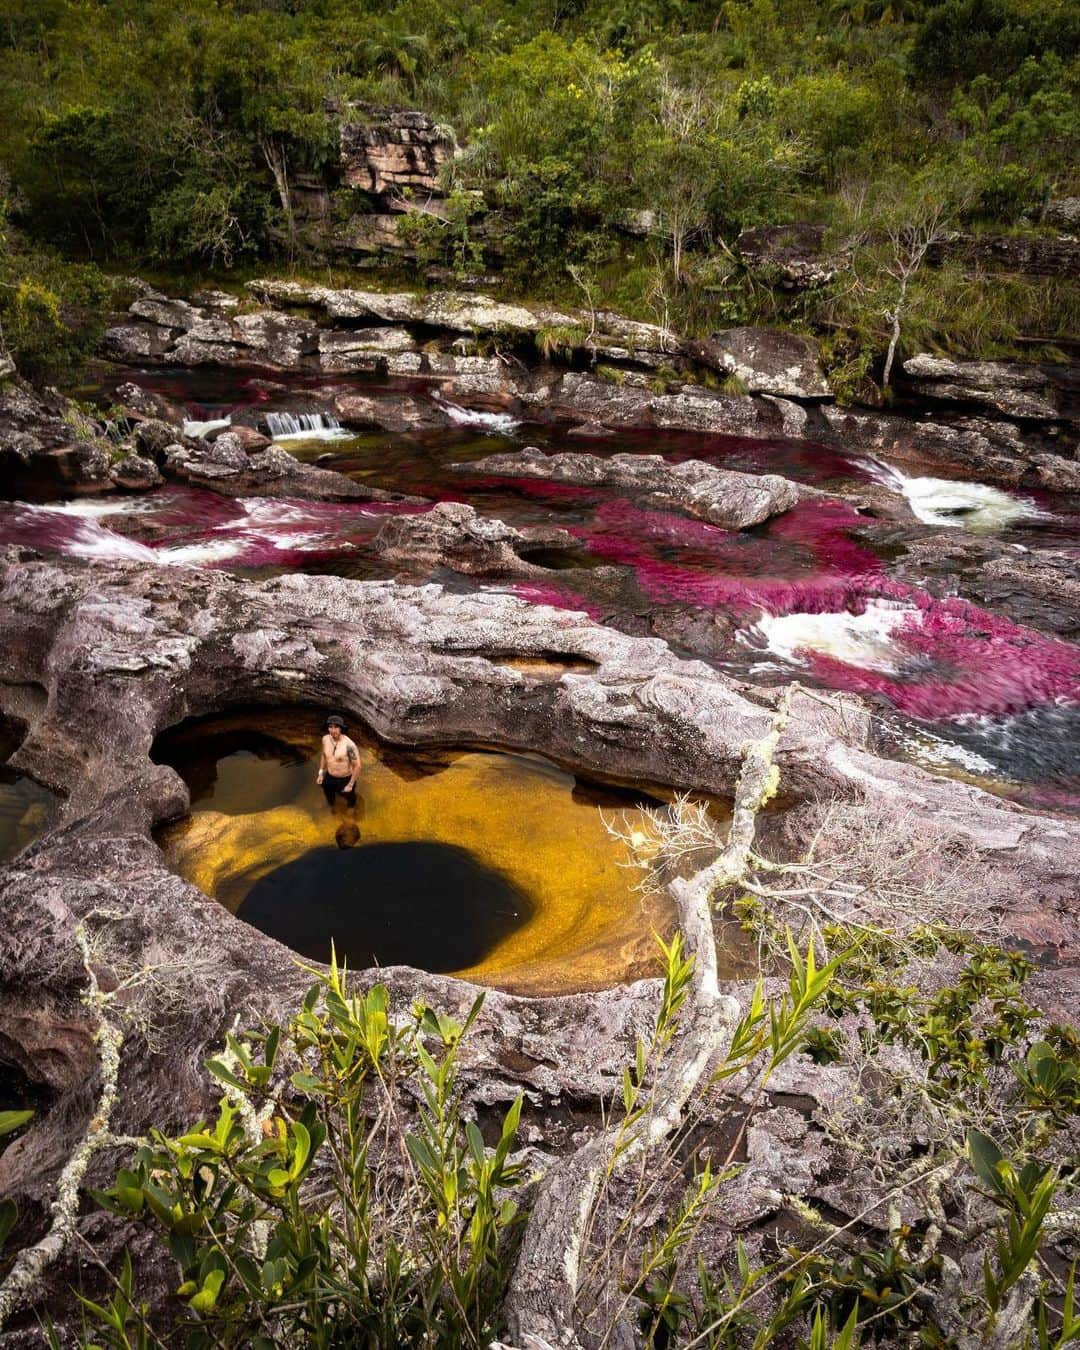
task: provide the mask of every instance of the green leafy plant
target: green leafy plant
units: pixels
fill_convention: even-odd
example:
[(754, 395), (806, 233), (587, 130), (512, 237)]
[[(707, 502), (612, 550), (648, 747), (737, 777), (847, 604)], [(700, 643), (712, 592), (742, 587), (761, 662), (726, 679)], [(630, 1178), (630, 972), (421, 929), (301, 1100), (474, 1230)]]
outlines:
[[(410, 1343), (484, 1345), (494, 1332), (506, 1238), (518, 1215), (512, 1194), (521, 1170), (511, 1159), (521, 1107), (520, 1097), (505, 1115), (496, 1146), (488, 1148), (475, 1122), (461, 1119), (457, 1051), (483, 1004), (479, 998), (462, 1024), (423, 1006), (395, 1022), (384, 985), (353, 995), (336, 967), (312, 988), (297, 1016), (284, 1028), (229, 1037), (225, 1052), (206, 1065), (225, 1090), (215, 1118), (174, 1139), (157, 1133), (98, 1199), (105, 1208), (160, 1231), (178, 1268), (178, 1316), (190, 1347), (275, 1344)], [(85, 1304), (109, 1346), (120, 1346), (140, 1320), (127, 1274), (109, 1304)], [(408, 1083), (418, 1096), (415, 1116), (406, 1121), (400, 1093)]]

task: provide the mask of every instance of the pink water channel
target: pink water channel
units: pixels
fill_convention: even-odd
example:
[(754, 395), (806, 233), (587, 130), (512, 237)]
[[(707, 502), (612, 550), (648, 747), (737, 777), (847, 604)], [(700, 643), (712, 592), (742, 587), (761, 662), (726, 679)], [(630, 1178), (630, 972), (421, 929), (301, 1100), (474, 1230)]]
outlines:
[[(225, 569), (259, 577), (287, 571), (335, 572), (358, 577), (394, 576), (395, 569), (381, 561), (378, 534), (389, 516), (423, 513), (438, 501), (455, 500), (521, 527), (540, 524), (562, 526), (577, 544), (529, 578), (464, 578), (441, 570), (432, 575), (458, 589), (500, 589), (533, 603), (580, 610), (633, 632), (662, 632), (677, 648), (752, 682), (777, 683), (794, 675), (808, 683), (861, 695), (902, 734), (906, 727), (944, 747), (943, 765), (1012, 783), (1015, 796), (1080, 810), (1080, 647), (945, 593), (939, 576), (931, 591), (887, 576), (888, 551), (866, 541), (864, 516), (842, 500), (809, 500), (752, 531), (730, 531), (629, 498), (623, 491), (491, 476), (469, 470), (466, 462), (529, 443), (590, 453), (638, 451), (679, 459), (704, 458), (744, 470), (778, 472), (825, 487), (860, 481), (859, 462), (806, 443), (642, 435), (578, 441), (524, 427), (510, 440), (461, 428), (420, 436), (369, 435), (291, 450), (307, 458), (329, 453), (333, 465), (365, 483), (424, 497), (428, 504), (232, 499), (199, 489), (167, 486), (152, 492), (40, 504), (0, 502), (0, 541), (62, 555)], [(212, 416), (266, 399), (220, 378), (212, 399), (185, 398), (190, 416)], [(845, 640), (798, 643), (806, 616), (827, 616)], [(185, 392), (178, 378), (139, 376), (176, 399)], [(775, 621), (796, 618), (793, 630)]]

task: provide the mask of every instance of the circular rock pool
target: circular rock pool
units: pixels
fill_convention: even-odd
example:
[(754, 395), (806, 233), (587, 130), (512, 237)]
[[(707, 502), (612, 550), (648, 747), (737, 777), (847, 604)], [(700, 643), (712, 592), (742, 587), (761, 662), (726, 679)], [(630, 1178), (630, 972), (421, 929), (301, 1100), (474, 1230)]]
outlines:
[(360, 756), (357, 803), (328, 805), (315, 780), (323, 713), (304, 709), (242, 712), (187, 723), (159, 738), (153, 757), (178, 769), (191, 790), (192, 814), (158, 832), (158, 840), (171, 867), (241, 918), (308, 958), (328, 961), (331, 947), (352, 968), (397, 964), (450, 973), (514, 992), (540, 994), (606, 987), (656, 971), (656, 934), (670, 933), (674, 916), (669, 898), (639, 890), (640, 871), (627, 865), (626, 847), (605, 828), (605, 816), (632, 832), (645, 804), (643, 797), (581, 781), (539, 757), (487, 751), (394, 751), (351, 728)]

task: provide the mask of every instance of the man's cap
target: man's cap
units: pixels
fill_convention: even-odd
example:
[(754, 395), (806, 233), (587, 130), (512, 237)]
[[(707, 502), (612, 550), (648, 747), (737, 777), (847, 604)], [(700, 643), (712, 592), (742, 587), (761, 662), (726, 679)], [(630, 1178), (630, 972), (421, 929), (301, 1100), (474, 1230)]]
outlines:
[(346, 724), (344, 720), (341, 716), (335, 714), (328, 717), (326, 723), (327, 727), (333, 726), (337, 726), (343, 729), (345, 728)]

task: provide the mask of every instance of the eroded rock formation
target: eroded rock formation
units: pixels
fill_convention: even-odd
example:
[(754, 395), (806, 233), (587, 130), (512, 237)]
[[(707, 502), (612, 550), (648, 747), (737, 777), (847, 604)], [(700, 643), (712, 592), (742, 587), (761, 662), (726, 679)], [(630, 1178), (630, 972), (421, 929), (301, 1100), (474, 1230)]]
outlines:
[(547, 455), (531, 446), (517, 453), (493, 455), (465, 467), (470, 471), (509, 477), (540, 478), (558, 482), (624, 487), (650, 503), (672, 507), (725, 529), (746, 529), (785, 511), (806, 497), (817, 494), (777, 475), (751, 475), (719, 469), (707, 463), (692, 460), (672, 466), (659, 456), (620, 454), (606, 458), (574, 453)]
[[(111, 969), (156, 970), (161, 996), (137, 1020), (123, 1052), (115, 1131), (186, 1126), (209, 1106), (201, 1062), (231, 1027), (286, 1016), (307, 983), (286, 950), (230, 916), (166, 868), (149, 831), (186, 810), (187, 792), (175, 772), (147, 758), (157, 733), (189, 716), (238, 705), (335, 703), (393, 742), (408, 745), (477, 742), (534, 750), (597, 775), (730, 795), (746, 743), (768, 736), (774, 713), (704, 664), (677, 660), (662, 642), (625, 637), (574, 613), (533, 606), (503, 594), (453, 595), (438, 587), (305, 576), (252, 584), (217, 575), (136, 565), (54, 565), (9, 554), (0, 581), (0, 637), (8, 654), (0, 703), (20, 706), (29, 728), (17, 764), (68, 794), (65, 819), (0, 872), (0, 1051), (49, 1093), (50, 1107), (0, 1160), (3, 1188), (21, 1201), (24, 1235), (39, 1232), (54, 1176), (94, 1110), (94, 1025), (77, 1000), (84, 976), (73, 936), (83, 923)], [(1074, 948), (1078, 934), (1070, 893), (1080, 850), (1080, 825), (1034, 814), (871, 753), (869, 723), (857, 700), (796, 693), (776, 751), (790, 828), (798, 838), (801, 802), (836, 791), (878, 813), (904, 809), (924, 833), (943, 832), (976, 852), (987, 877), (982, 903), (1013, 933)], [(655, 1010), (656, 986), (647, 982), (596, 994), (535, 1001), (491, 993), (466, 1052), (463, 1090), (471, 1110), (526, 1090), (544, 1148), (558, 1149), (558, 1130), (544, 1127), (544, 1112), (561, 1100), (595, 1103), (612, 1088)], [(843, 1205), (835, 1159), (796, 1157), (807, 1127), (791, 1128), (770, 1107), (757, 1122), (748, 1182), (732, 1211), (734, 1227), (777, 1210), (778, 1196), (797, 1186)], [(476, 991), (451, 979), (393, 968), (379, 972), (402, 1009), (420, 998), (460, 1015)], [(772, 1166), (774, 1126), (790, 1146)], [(789, 1073), (776, 1081), (776, 1091), (805, 1091)], [(114, 1163), (103, 1156), (97, 1182), (106, 1180)], [(814, 1092), (837, 1086), (826, 1072)]]

